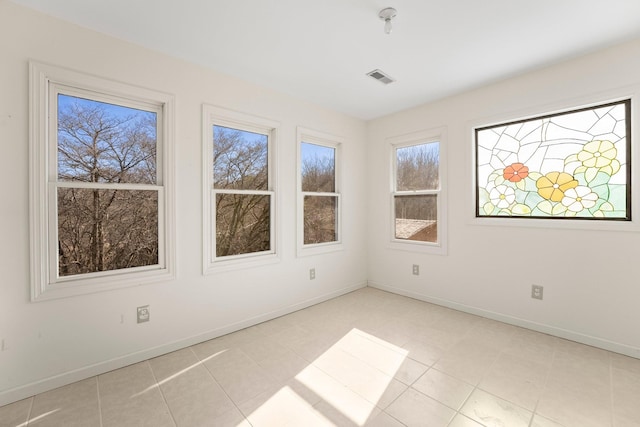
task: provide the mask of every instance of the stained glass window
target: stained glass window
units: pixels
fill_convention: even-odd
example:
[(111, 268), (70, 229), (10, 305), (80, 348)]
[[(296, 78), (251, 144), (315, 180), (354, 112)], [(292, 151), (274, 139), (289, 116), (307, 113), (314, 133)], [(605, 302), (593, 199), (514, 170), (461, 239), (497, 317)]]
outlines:
[(582, 219), (631, 220), (630, 143), (630, 99), (608, 104), (476, 129), (476, 217), (512, 217)]

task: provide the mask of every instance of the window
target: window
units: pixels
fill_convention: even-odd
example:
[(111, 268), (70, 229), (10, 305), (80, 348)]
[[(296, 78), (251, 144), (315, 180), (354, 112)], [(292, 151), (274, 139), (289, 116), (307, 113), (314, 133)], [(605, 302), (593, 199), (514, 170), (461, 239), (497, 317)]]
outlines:
[(338, 167), (340, 144), (338, 138), (311, 130), (298, 128), (299, 152), (299, 189), (300, 193), (299, 216), (299, 249), (311, 253), (340, 249), (340, 213), (341, 209), (338, 179), (339, 172)]
[(204, 149), (207, 175), (205, 184), (207, 205), (205, 216), (205, 231), (209, 237), (205, 243), (205, 274), (210, 268), (218, 266), (241, 265), (246, 266), (248, 262), (262, 261), (273, 258), (276, 252), (275, 231), (274, 223), (275, 215), (275, 198), (273, 170), (273, 145), (277, 124), (268, 120), (262, 119), (205, 105)]
[(395, 239), (399, 239), (433, 243), (438, 243), (438, 204), (437, 195), (440, 187), (439, 172), (439, 142), (434, 142), (396, 148), (396, 185), (393, 202), (395, 217)]
[(476, 217), (511, 217), (549, 219), (565, 219), (631, 221), (630, 118), (630, 99), (607, 104), (475, 129), (476, 143)]
[(442, 182), (444, 149), (442, 141), (443, 132), (425, 132), (392, 139), (393, 178), (391, 206), (392, 214), (392, 246), (402, 249), (419, 250), (434, 253), (444, 253), (444, 236), (445, 230), (443, 216), (444, 195)]
[(32, 103), (31, 173), (33, 182), (31, 199), (32, 233), (33, 299), (51, 298), (110, 289), (171, 277), (172, 255), (171, 243), (170, 182), (168, 117), (173, 99), (165, 95), (43, 65), (31, 63)]

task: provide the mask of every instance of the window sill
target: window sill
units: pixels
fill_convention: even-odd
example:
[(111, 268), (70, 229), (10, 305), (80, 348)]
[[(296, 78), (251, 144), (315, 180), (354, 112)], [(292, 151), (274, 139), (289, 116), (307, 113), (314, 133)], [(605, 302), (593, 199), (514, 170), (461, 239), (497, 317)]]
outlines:
[(609, 221), (597, 219), (547, 218), (542, 219), (523, 217), (506, 217), (502, 218), (490, 217), (471, 217), (469, 225), (480, 226), (516, 227), (527, 228), (540, 228), (551, 229), (574, 230), (609, 231), (632, 232), (640, 232), (640, 222), (636, 220), (628, 221), (618, 220), (620, 221), (613, 220)]
[(73, 279), (50, 284), (46, 284), (41, 288), (37, 289), (33, 289), (31, 301), (36, 302), (78, 296), (101, 292), (114, 290), (172, 280), (175, 279), (175, 274), (168, 269), (159, 269), (149, 270), (133, 273), (129, 272), (120, 274), (111, 274), (101, 277)]
[(394, 250), (399, 250), (426, 254), (439, 255), (443, 256), (447, 255), (447, 250), (446, 246), (441, 243), (437, 243), (421, 242), (405, 240), (394, 240), (389, 243), (388, 248)]
[(274, 253), (269, 254), (264, 254), (258, 255), (237, 257), (226, 259), (220, 259), (208, 263), (203, 271), (204, 275), (209, 275), (217, 273), (242, 269), (253, 268), (280, 263), (280, 257)]
[(342, 242), (332, 242), (328, 243), (314, 244), (305, 245), (298, 247), (297, 256), (300, 257), (312, 256), (317, 255), (335, 252), (343, 251), (344, 249)]

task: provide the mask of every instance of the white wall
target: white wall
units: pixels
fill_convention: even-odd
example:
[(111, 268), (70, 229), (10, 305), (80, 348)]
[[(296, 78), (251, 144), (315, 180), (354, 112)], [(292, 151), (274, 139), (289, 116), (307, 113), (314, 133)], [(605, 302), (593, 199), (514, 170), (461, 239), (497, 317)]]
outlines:
[[(365, 164), (364, 159), (365, 123), (229, 77), (93, 32), (0, 0), (0, 142), (2, 163), (0, 167), (0, 309), (0, 405), (66, 383), (216, 336), (366, 285), (365, 217)], [(29, 302), (28, 109), (28, 59), (61, 66), (123, 82), (170, 93), (176, 96), (176, 123), (177, 277), (175, 281), (36, 303)], [(281, 122), (278, 146), (280, 217), (278, 223), (281, 235), (280, 262), (273, 265), (202, 276), (202, 236), (201, 104), (208, 103)], [(342, 185), (344, 250), (337, 253), (298, 258), (296, 254), (296, 126), (302, 126), (342, 137), (345, 168)], [(148, 304), (152, 310), (150, 323), (135, 324), (135, 307)], [(307, 270), (314, 266), (317, 278), (310, 282)]]
[[(490, 226), (473, 219), (474, 211), (472, 140), (472, 125), (491, 124), (560, 108), (578, 106), (585, 102), (606, 101), (610, 95), (637, 94), (640, 83), (640, 40), (576, 59), (548, 68), (370, 122), (368, 126), (368, 177), (369, 247), (368, 276), (370, 285), (621, 352), (640, 358), (640, 292), (638, 252), (640, 241), (637, 225), (640, 213), (635, 209), (636, 231), (607, 231), (559, 226), (555, 228), (524, 227), (525, 221), (518, 221), (516, 226)], [(418, 254), (389, 248), (388, 232), (390, 225), (389, 168), (390, 162), (387, 138), (407, 133), (445, 126), (448, 134), (448, 256)], [(529, 298), (533, 283), (544, 286), (544, 301)], [(637, 97), (634, 101), (632, 127), (637, 135), (639, 124)], [(639, 146), (637, 136), (632, 140), (636, 172)], [(633, 197), (640, 198), (637, 173), (634, 178)], [(412, 276), (411, 264), (420, 264), (421, 276)]]

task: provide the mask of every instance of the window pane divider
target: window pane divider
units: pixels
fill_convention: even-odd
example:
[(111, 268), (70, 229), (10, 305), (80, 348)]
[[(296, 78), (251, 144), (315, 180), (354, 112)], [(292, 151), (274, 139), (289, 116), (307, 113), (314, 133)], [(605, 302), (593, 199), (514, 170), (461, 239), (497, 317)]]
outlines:
[(119, 183), (84, 182), (82, 181), (57, 181), (52, 183), (56, 188), (70, 188), (93, 189), (129, 190), (143, 190), (156, 191), (161, 190), (163, 186), (152, 184)]
[(304, 191), (301, 193), (305, 196), (322, 196), (333, 197), (337, 197), (341, 194), (340, 193), (334, 192), (308, 192)]
[(235, 190), (227, 189), (219, 189), (213, 188), (212, 191), (218, 194), (235, 194), (258, 195), (265, 195), (270, 196), (274, 194), (274, 191), (270, 190), (245, 190), (239, 189)]
[(398, 196), (402, 196), (423, 195), (427, 195), (436, 194), (436, 195), (440, 193), (440, 190), (416, 190), (408, 191), (404, 190), (402, 191), (396, 191), (395, 190), (394, 195)]

